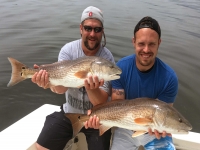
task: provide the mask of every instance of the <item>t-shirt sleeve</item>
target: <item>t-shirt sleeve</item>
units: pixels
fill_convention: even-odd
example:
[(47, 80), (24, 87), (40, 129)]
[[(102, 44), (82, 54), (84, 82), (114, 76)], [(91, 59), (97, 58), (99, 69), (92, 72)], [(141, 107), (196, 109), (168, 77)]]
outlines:
[(123, 68), (122, 65), (119, 61), (116, 65), (122, 70), (122, 72), (119, 79), (113, 80), (111, 82), (112, 88), (115, 89), (124, 89), (122, 82), (123, 83), (122, 81), (123, 77), (124, 70), (123, 72)]
[(100, 55), (102, 56), (99, 56), (115, 64), (115, 61), (113, 56), (111, 52), (107, 49), (105, 50), (106, 52)]
[(168, 85), (167, 83), (167, 88), (165, 90), (162, 94), (158, 96), (158, 100), (159, 99), (166, 102), (167, 103), (173, 103), (175, 100), (178, 90), (178, 79), (175, 73), (174, 73), (169, 80)]
[(72, 58), (71, 53), (70, 55), (71, 49), (70, 44), (66, 44), (66, 45), (62, 47), (59, 53), (58, 57), (58, 61), (69, 60), (73, 59)]

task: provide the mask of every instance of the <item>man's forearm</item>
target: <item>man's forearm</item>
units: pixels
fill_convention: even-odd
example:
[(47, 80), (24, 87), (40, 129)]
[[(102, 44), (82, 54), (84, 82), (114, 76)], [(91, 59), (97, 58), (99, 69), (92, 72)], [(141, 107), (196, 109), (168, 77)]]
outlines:
[(51, 91), (58, 94), (63, 94), (69, 89), (67, 87), (61, 86), (50, 86)]
[(99, 89), (86, 90), (90, 101), (93, 105), (94, 106), (99, 104), (104, 103), (107, 101), (108, 97), (108, 93), (103, 90), (102, 90), (98, 88)]

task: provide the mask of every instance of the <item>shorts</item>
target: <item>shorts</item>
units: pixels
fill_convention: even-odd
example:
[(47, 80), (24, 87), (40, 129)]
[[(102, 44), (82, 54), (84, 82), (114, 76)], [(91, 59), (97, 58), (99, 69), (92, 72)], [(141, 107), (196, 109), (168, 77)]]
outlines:
[(144, 134), (137, 137), (132, 138), (133, 131), (121, 128), (116, 128), (116, 129), (114, 132), (111, 148), (111, 150), (138, 150), (141, 145), (144, 146), (145, 150), (175, 150), (175, 148), (173, 144), (172, 137), (168, 137), (168, 136), (159, 140), (155, 138), (156, 137), (148, 134)]
[[(73, 131), (72, 126), (70, 120), (63, 114), (65, 114), (63, 110), (59, 111), (61, 112), (55, 112), (47, 116), (45, 121), (44, 126), (37, 140), (37, 143), (46, 148), (47, 148), (51, 150), (63, 150), (69, 140), (72, 139)], [(88, 150), (109, 150), (110, 145), (111, 131), (111, 130), (106, 131), (102, 136), (99, 136), (99, 130), (97, 129), (86, 129), (83, 127), (80, 132), (82, 132), (85, 134), (87, 143), (88, 145)]]

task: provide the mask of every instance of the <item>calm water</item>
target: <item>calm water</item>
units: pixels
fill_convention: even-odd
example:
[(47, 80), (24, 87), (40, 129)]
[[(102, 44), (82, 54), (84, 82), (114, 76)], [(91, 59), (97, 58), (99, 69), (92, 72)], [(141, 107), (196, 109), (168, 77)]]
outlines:
[(134, 27), (141, 18), (148, 15), (157, 19), (160, 24), (162, 32), (162, 42), (160, 47), (158, 56), (165, 62), (169, 64), (177, 73), (179, 80), (179, 91), (174, 106), (192, 123), (194, 132), (200, 132), (200, 79), (199, 80), (200, 71), (200, 0), (179, 0), (175, 1), (171, 0), (156, 0), (152, 1), (146, 0), (142, 2), (137, 0), (125, 0), (122, 2), (114, 0), (101, 0), (97, 2), (86, 0), (55, 0), (57, 1), (49, 0), (0, 0), (0, 132), (4, 129), (26, 115), (42, 105), (47, 103), (57, 105), (62, 105), (65, 101), (64, 95), (58, 95), (53, 93), (48, 90), (43, 90), (34, 84), (29, 80), (23, 82), (11, 88), (7, 88), (7, 83), (10, 81), (11, 67), (7, 57), (13, 57), (31, 67), (35, 63), (39, 64), (50, 63), (57, 61), (57, 57), (61, 47), (66, 43), (76, 39), (80, 38), (79, 28), (81, 13), (87, 6), (92, 5), (101, 8), (104, 14), (106, 39), (107, 39), (107, 46), (113, 54), (116, 61), (125, 56), (133, 53), (133, 49), (131, 41), (133, 34)]

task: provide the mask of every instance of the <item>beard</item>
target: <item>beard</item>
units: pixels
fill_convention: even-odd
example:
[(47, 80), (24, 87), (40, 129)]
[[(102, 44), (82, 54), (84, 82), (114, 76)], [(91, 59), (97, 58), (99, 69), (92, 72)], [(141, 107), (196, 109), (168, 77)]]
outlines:
[(143, 66), (148, 66), (152, 64), (154, 62), (152, 60), (148, 61), (143, 61), (139, 60), (140, 65)]
[(97, 49), (100, 44), (97, 40), (96, 44), (92, 47), (90, 46), (88, 40), (88, 38), (86, 38), (86, 40), (84, 42), (85, 47), (89, 50), (92, 51), (96, 49), (96, 47)]
[[(154, 59), (153, 58), (154, 54), (153, 53), (149, 53), (150, 56), (151, 54), (151, 59), (149, 59), (143, 60), (143, 59), (139, 57), (138, 60), (139, 64), (142, 66), (149, 66), (154, 63)], [(140, 53), (139, 54), (140, 56)], [(142, 54), (142, 53), (141, 52), (141, 54)]]

